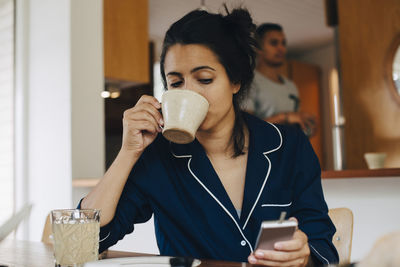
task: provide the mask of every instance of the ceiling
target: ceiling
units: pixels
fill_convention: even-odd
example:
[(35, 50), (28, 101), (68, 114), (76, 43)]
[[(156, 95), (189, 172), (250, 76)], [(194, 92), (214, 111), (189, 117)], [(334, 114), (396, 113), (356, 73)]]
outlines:
[[(314, 48), (333, 42), (333, 29), (326, 26), (325, 19), (324, 0), (205, 0), (205, 4), (209, 12), (224, 12), (223, 4), (226, 3), (229, 8), (236, 7), (241, 5), (247, 8), (252, 15), (254, 22), (258, 24), (265, 22), (272, 22), (281, 24), (284, 29), (288, 42), (289, 53), (294, 54), (301, 53)], [(199, 8), (202, 0), (149, 0), (149, 11), (150, 19), (149, 24), (150, 38), (159, 42), (163, 39), (165, 32), (172, 23), (193, 9)]]

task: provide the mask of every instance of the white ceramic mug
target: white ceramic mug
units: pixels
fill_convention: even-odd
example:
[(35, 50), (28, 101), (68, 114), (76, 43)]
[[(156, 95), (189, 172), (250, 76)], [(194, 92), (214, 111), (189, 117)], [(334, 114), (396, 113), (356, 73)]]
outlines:
[(208, 112), (209, 104), (205, 98), (196, 92), (189, 90), (173, 89), (165, 92), (162, 97), (162, 110), (164, 125), (162, 133), (165, 138), (172, 142), (180, 144), (186, 144), (191, 142), (195, 139), (195, 135), (199, 127), (204, 120)]

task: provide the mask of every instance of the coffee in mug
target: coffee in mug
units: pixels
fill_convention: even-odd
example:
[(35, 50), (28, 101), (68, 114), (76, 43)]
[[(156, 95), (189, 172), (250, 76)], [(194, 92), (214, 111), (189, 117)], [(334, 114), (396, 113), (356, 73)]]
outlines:
[(195, 92), (190, 90), (173, 89), (165, 92), (162, 97), (162, 110), (164, 125), (162, 133), (165, 138), (170, 141), (179, 144), (186, 144), (192, 142), (195, 138), (196, 132), (208, 113), (209, 104), (206, 98)]

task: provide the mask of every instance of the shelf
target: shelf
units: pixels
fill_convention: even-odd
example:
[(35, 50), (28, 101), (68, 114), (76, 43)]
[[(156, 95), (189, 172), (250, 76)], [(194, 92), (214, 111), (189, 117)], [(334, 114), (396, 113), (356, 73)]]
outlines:
[(388, 168), (384, 169), (371, 169), (373, 170), (366, 169), (344, 170), (338, 171), (330, 170), (326, 171), (322, 171), (322, 179), (326, 179), (355, 178), (367, 178), (388, 177), (400, 177), (400, 168)]

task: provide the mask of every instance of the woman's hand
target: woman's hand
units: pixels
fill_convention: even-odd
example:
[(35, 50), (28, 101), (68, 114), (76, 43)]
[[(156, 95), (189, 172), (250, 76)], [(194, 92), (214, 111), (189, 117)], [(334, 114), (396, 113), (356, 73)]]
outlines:
[(266, 266), (290, 266), (303, 267), (307, 265), (309, 260), (310, 250), (308, 244), (308, 239), (305, 233), (298, 229), (295, 232), (292, 240), (280, 242), (275, 243), (274, 250), (257, 250), (248, 257), (249, 263), (257, 265)]
[(163, 126), (162, 114), (157, 110), (161, 108), (161, 106), (157, 99), (151, 96), (143, 95), (134, 107), (125, 111), (123, 118), (123, 137), (121, 150), (132, 152), (139, 156), (143, 152), (146, 147), (154, 141), (157, 135), (161, 130), (160, 126)]

